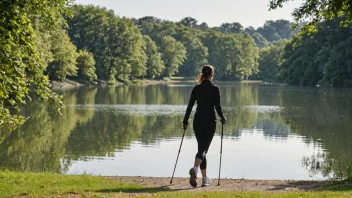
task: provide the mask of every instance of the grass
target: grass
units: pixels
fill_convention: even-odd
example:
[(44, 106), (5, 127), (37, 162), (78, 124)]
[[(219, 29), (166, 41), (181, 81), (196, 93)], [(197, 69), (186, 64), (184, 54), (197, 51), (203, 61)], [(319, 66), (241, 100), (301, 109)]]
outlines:
[(115, 192), (119, 192), (122, 191), (127, 192), (143, 188), (143, 186), (132, 184), (128, 184), (120, 183), (115, 181), (109, 180), (103, 177), (96, 177), (85, 175), (73, 176), (75, 175), (66, 175), (47, 173), (19, 173), (7, 171), (0, 171), (0, 197), (24, 196), (29, 196), (33, 197), (44, 196), (61, 195), (76, 194), (90, 196), (98, 195), (103, 194), (104, 190), (109, 189), (114, 189)]
[(180, 192), (174, 191), (172, 192), (162, 188), (149, 188), (135, 184), (127, 184), (97, 176), (79, 175), (66, 175), (47, 173), (21, 173), (6, 171), (0, 171), (0, 197), (11, 197), (26, 196), (30, 197), (57, 196), (65, 196), (74, 195), (80, 197), (101, 197), (105, 196), (110, 197), (128, 197), (132, 196), (145, 197), (155, 196), (156, 197), (212, 197), (216, 198), (233, 197), (241, 197), (245, 198), (250, 197), (285, 197), (289, 198), (298, 197), (352, 197), (352, 192), (351, 188), (342, 183), (331, 186), (322, 191), (310, 192), (204, 192), (200, 193), (194, 192)]

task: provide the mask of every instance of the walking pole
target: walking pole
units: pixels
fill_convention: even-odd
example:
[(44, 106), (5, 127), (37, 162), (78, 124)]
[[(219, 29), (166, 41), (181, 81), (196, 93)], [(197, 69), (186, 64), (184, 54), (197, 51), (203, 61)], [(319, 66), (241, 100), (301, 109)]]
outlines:
[(172, 184), (172, 182), (174, 175), (178, 160), (182, 145), (185, 133), (186, 129), (185, 127), (183, 134), (180, 146), (177, 157), (175, 165), (171, 179), (170, 184)]
[(224, 124), (222, 120), (221, 121), (222, 125), (221, 140), (221, 144), (220, 155), (220, 159), (219, 172), (218, 185), (220, 185), (220, 177), (221, 167), (222, 153), (223, 138), (223, 134)]

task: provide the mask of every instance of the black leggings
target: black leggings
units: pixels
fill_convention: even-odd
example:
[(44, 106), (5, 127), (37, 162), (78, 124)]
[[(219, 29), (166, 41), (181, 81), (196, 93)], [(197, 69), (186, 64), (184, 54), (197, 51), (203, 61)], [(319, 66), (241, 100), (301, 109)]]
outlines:
[(202, 170), (206, 169), (207, 163), (206, 157), (206, 153), (207, 153), (215, 133), (216, 127), (216, 121), (208, 121), (194, 119), (193, 126), (195, 134), (198, 144), (198, 152), (195, 157), (201, 160), (200, 169)]

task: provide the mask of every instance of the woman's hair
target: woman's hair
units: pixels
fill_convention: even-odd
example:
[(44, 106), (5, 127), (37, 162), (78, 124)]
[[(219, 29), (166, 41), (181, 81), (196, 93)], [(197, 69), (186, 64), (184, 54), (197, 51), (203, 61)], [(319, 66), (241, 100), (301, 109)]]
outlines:
[(202, 83), (205, 78), (206, 80), (209, 76), (213, 76), (214, 74), (214, 70), (213, 66), (209, 65), (206, 65), (202, 67), (202, 71), (201, 72), (197, 78), (199, 84), (201, 84)]

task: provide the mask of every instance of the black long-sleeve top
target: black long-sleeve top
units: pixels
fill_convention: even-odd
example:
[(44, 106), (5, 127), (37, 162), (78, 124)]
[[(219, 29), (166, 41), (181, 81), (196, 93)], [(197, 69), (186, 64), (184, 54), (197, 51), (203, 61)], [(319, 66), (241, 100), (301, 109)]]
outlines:
[(195, 115), (195, 119), (200, 119), (206, 121), (213, 121), (217, 120), (214, 108), (214, 106), (219, 116), (222, 120), (226, 120), (226, 119), (223, 114), (222, 109), (220, 102), (220, 89), (216, 86), (211, 83), (211, 81), (207, 80), (203, 80), (202, 84), (197, 85), (193, 88), (187, 109), (184, 118), (184, 122), (187, 122), (191, 113), (193, 107), (195, 103), (196, 100), (197, 102), (197, 107)]

